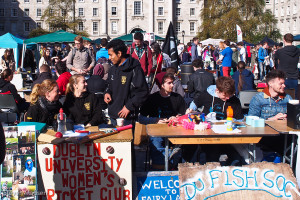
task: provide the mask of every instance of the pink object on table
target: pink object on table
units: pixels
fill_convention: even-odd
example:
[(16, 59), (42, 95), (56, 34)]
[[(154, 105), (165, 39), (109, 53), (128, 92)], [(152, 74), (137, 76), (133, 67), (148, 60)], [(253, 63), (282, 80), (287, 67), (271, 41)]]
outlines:
[(131, 124), (129, 125), (128, 125), (116, 128), (117, 131), (121, 131), (125, 130), (130, 129), (132, 128), (132, 124)]

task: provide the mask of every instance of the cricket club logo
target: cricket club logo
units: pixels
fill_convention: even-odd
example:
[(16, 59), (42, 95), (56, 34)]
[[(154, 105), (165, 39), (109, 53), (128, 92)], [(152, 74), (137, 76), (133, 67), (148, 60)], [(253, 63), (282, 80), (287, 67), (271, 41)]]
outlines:
[(121, 83), (124, 84), (126, 83), (126, 79), (127, 77), (126, 76), (122, 76), (121, 79)]
[(84, 105), (86, 109), (86, 110), (90, 110), (90, 102), (86, 103)]

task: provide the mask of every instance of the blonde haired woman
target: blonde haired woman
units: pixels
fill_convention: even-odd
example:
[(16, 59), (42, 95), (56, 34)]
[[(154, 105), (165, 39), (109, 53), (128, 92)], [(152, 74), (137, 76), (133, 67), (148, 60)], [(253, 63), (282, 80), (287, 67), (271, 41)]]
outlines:
[(72, 120), (76, 124), (83, 124), (86, 126), (95, 126), (104, 123), (101, 106), (97, 98), (94, 94), (87, 92), (87, 83), (83, 75), (76, 74), (70, 77), (66, 92), (66, 99), (64, 103), (64, 111), (66, 114), (68, 119)]
[(58, 86), (55, 80), (46, 79), (40, 84), (36, 84), (33, 88), (32, 92), (30, 96), (30, 102), (31, 104), (27, 112), (25, 117), (25, 121), (41, 122), (46, 123), (50, 126), (54, 126), (53, 125), (54, 120), (55, 122), (56, 116), (59, 112), (59, 110), (62, 106), (60, 102), (58, 101), (59, 97), (59, 91)]

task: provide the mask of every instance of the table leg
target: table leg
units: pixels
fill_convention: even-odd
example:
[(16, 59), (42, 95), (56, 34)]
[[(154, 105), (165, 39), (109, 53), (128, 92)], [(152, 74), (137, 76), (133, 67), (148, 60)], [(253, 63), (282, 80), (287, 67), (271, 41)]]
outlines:
[(293, 133), (292, 137), (291, 148), (290, 163), (291, 168), (293, 169), (293, 165), (294, 153), (295, 140), (295, 136)]
[(253, 161), (255, 164), (256, 160), (256, 144), (251, 145), (253, 146)]
[(169, 155), (169, 142), (168, 138), (165, 137), (165, 171), (168, 171), (168, 167), (169, 157), (168, 159)]
[(287, 152), (287, 135), (285, 135), (284, 138), (284, 149), (283, 158), (283, 162), (284, 164), (286, 162), (286, 158), (287, 154), (286, 156)]

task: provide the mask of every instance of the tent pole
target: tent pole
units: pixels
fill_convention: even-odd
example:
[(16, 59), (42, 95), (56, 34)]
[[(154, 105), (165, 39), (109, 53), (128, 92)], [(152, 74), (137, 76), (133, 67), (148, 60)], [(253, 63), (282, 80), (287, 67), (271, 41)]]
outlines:
[(21, 70), (23, 70), (24, 61), (26, 46), (27, 45), (23, 43), (22, 52), (22, 56), (21, 60), (22, 58), (21, 63)]

